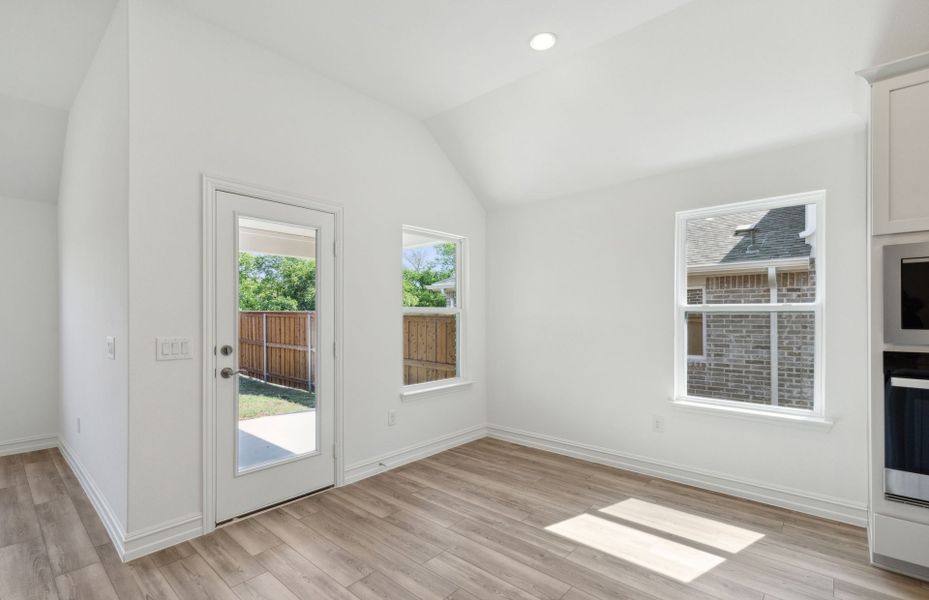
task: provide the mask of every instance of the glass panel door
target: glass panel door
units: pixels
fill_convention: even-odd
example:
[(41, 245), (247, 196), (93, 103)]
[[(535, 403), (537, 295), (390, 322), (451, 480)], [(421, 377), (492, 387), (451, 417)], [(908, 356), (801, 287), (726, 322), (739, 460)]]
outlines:
[(318, 451), (317, 400), (315, 390), (317, 325), (316, 310), (317, 270), (316, 251), (317, 229), (271, 222), (241, 215), (238, 219), (239, 261), (238, 303), (239, 307), (239, 372), (236, 422), (237, 428), (237, 468), (239, 472), (261, 468)]
[(335, 286), (335, 214), (289, 203), (218, 191), (215, 200), (215, 367), (209, 375), (215, 376), (215, 451), (216, 523), (332, 485), (335, 479)]

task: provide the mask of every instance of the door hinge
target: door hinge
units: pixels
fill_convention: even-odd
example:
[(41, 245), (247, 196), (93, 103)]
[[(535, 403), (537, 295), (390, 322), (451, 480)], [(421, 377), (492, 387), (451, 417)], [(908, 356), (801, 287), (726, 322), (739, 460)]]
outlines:
[(333, 256), (336, 257), (337, 255), (337, 245), (335, 241), (334, 240), (332, 244)]
[(336, 453), (336, 446), (337, 445), (333, 444), (332, 449), (333, 459), (335, 460), (337, 456)]

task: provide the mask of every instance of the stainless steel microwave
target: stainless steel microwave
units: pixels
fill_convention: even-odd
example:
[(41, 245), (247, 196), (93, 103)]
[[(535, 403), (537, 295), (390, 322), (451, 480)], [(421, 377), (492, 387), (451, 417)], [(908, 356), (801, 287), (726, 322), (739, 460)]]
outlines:
[(884, 249), (884, 339), (886, 343), (914, 346), (929, 346), (929, 243), (888, 245)]

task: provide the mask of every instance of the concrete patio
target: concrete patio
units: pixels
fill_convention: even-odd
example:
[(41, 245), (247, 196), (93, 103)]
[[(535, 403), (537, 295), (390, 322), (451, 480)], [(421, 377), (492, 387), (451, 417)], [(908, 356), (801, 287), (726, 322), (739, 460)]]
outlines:
[(239, 469), (242, 470), (287, 459), (317, 450), (317, 432), (316, 409), (309, 410), (280, 415), (262, 417), (240, 421), (238, 434), (239, 454)]

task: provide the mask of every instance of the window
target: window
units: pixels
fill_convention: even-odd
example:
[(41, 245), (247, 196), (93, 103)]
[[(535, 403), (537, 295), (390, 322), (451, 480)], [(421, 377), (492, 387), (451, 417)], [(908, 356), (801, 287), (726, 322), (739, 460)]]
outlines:
[(407, 392), (454, 384), (462, 381), (462, 337), (464, 313), (466, 306), (463, 272), (465, 241), (463, 237), (412, 227), (404, 227), (402, 248), (403, 314), (403, 383)]
[(823, 256), (822, 233), (824, 192), (799, 195), (684, 212), (677, 214), (676, 398), (681, 401), (796, 415), (822, 417), (821, 346)]

